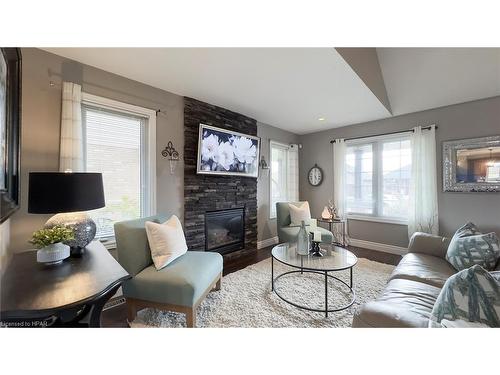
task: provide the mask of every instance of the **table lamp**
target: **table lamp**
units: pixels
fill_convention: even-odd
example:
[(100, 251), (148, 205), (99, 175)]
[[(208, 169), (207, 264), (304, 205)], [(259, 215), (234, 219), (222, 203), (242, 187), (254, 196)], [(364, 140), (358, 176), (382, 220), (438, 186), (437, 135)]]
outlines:
[(29, 177), (28, 212), (36, 214), (56, 214), (45, 223), (45, 228), (50, 228), (56, 226), (65, 226), (74, 229), (74, 240), (65, 243), (71, 248), (71, 256), (81, 256), (86, 246), (94, 239), (96, 232), (96, 224), (85, 211), (101, 208), (105, 206), (102, 173), (31, 172), (30, 172)]

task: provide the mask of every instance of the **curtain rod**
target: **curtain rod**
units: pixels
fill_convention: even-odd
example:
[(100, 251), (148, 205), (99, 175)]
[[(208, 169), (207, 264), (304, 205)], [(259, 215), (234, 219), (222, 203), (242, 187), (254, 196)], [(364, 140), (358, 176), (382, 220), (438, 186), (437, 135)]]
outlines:
[[(407, 133), (410, 132), (414, 132), (414, 129), (407, 129), (409, 130), (398, 131), (385, 133), (373, 135), (354, 137), (350, 138), (346, 138), (345, 141), (360, 139), (367, 138), (382, 136), (397, 134)], [(422, 127), (422, 130), (428, 130), (432, 128), (432, 126), (428, 126), (426, 127)], [(331, 144), (336, 143), (336, 140), (331, 140), (330, 142)], [(438, 126), (434, 126), (436, 130), (437, 128), (438, 130)]]
[[(144, 101), (148, 101), (157, 104), (163, 104), (154, 100), (146, 98), (126, 92), (119, 90), (113, 89), (109, 87), (97, 84), (84, 81), (79, 82), (81, 83), (75, 82), (71, 83), (76, 83), (82, 86), (85, 84), (91, 86), (124, 95), (129, 97), (138, 99)], [(62, 78), (62, 74), (51, 71), (49, 71), (49, 87), (62, 87), (62, 82), (64, 81)], [(160, 114), (166, 116), (167, 111), (157, 108), (143, 107), (149, 109), (155, 111), (157, 115)], [(61, 82), (55, 82), (50, 78), (53, 76), (57, 76), (61, 77)], [(132, 104), (131, 102), (126, 104)], [(67, 81), (70, 82), (72, 81)], [(138, 104), (133, 104), (136, 105)]]

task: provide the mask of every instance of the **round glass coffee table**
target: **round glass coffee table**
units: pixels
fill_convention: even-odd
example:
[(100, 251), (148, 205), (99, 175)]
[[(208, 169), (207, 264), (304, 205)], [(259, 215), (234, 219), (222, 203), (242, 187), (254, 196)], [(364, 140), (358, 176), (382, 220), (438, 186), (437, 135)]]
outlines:
[[(353, 289), (353, 268), (357, 262), (357, 258), (353, 253), (346, 249), (332, 244), (320, 244), (322, 256), (304, 255), (297, 254), (297, 245), (294, 243), (285, 243), (275, 246), (272, 250), (272, 258), (271, 262), (272, 290), (276, 295), (284, 301), (298, 308), (318, 312), (323, 312), (327, 318), (329, 312), (340, 311), (349, 308), (355, 302), (355, 293)], [(282, 277), (293, 273), (309, 273), (318, 274), (324, 276), (325, 309), (313, 308), (295, 303), (284, 297), (275, 289), (275, 282)], [(352, 297), (347, 304), (340, 306), (328, 307), (328, 300), (329, 278), (344, 285), (348, 288), (349, 293)], [(275, 277), (274, 274), (274, 260), (296, 269), (294, 270), (282, 273)], [(350, 269), (350, 282), (349, 284), (329, 273), (341, 271)]]

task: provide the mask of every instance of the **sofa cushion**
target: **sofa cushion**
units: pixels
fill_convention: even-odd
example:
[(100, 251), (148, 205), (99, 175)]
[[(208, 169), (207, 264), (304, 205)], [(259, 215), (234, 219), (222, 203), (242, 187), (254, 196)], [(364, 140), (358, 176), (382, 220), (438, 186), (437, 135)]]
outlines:
[(352, 326), (355, 327), (376, 327), (399, 328), (417, 327), (419, 328), (428, 327), (430, 315), (435, 302), (440, 292), (440, 288), (427, 284), (405, 279), (394, 279), (388, 283), (382, 295), (376, 300), (365, 304), (355, 315)]
[(453, 321), (462, 320), (470, 322), (475, 322), (487, 325), (491, 327), (500, 327), (500, 281), (496, 278), (500, 278), (494, 273), (490, 273), (479, 265), (477, 265), (461, 271), (448, 279), (440, 293), (433, 308), (429, 324), (430, 327), (442, 327), (442, 320)]
[(140, 272), (132, 279), (126, 281), (123, 285), (123, 290), (125, 297), (135, 298), (154, 302), (186, 306), (193, 306), (203, 294), (215, 281), (222, 271), (223, 267), (223, 258), (219, 253), (211, 252), (206, 252), (188, 251), (187, 253), (176, 259), (165, 267), (158, 271), (152, 264)]
[(391, 275), (390, 279), (404, 279), (417, 281), (441, 288), (450, 276), (456, 273), (456, 271), (445, 259), (430, 255), (418, 253), (409, 253), (402, 258), (402, 259)]
[(419, 253), (423, 254), (432, 255), (444, 259), (447, 251), (450, 240), (449, 238), (433, 235), (427, 233), (419, 232), (415, 232), (410, 239), (408, 247), (408, 253)]

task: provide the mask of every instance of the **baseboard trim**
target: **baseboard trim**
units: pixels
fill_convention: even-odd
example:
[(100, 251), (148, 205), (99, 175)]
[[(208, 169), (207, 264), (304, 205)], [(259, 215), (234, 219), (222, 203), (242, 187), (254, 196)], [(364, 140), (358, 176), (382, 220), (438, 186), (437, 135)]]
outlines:
[(407, 248), (398, 246), (380, 243), (362, 240), (356, 239), (351, 238), (349, 243), (351, 246), (363, 248), (378, 251), (399, 255), (403, 255), (407, 253)]
[(257, 249), (260, 249), (277, 244), (279, 243), (279, 239), (276, 235), (276, 237), (274, 237), (260, 241), (257, 242)]

